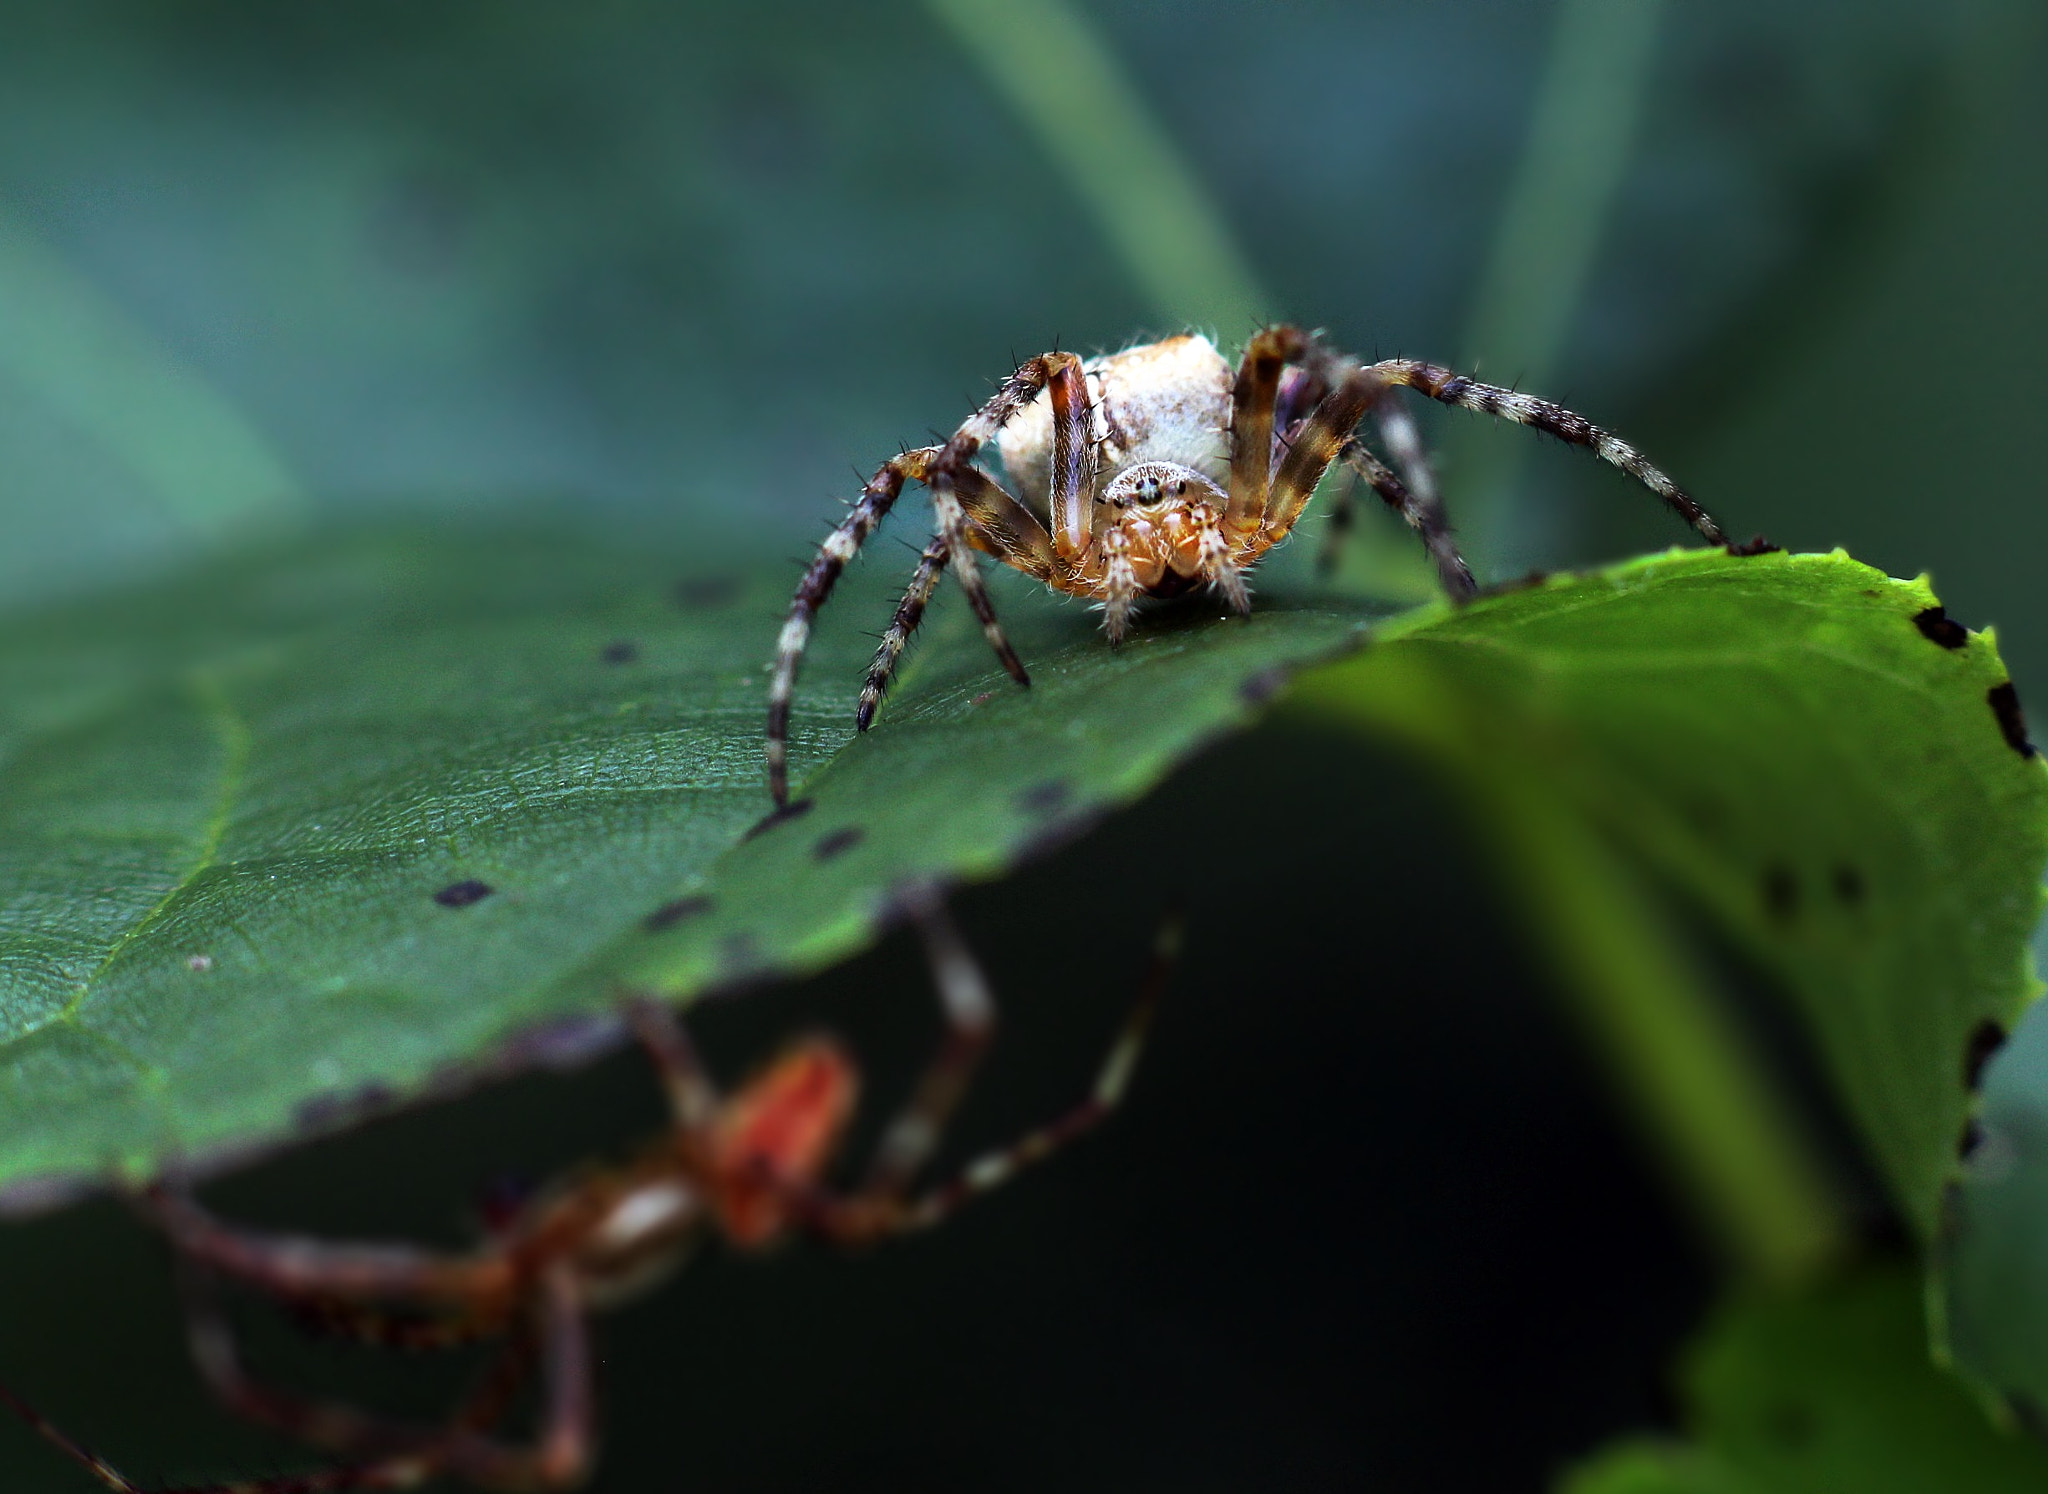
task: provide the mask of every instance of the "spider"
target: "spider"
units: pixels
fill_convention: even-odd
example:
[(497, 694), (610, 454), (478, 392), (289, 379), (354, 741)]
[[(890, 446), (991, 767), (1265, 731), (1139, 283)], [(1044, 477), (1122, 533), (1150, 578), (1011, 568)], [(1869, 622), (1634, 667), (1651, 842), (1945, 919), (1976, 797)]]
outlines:
[[(973, 557), (978, 550), (1064, 593), (1099, 603), (1110, 644), (1122, 642), (1141, 598), (1171, 598), (1205, 583), (1239, 614), (1251, 608), (1245, 573), (1292, 531), (1333, 461), (1355, 472), (1419, 535), (1447, 594), (1462, 603), (1478, 588), (1453, 540), (1410, 414), (1380, 396), (1401, 386), (1446, 404), (1524, 424), (1591, 451), (1649, 488), (1713, 545), (1727, 538), (1698, 504), (1630, 445), (1557, 404), (1467, 378), (1441, 366), (1399, 358), (1361, 366), (1300, 329), (1282, 324), (1254, 334), (1234, 373), (1207, 338), (1188, 334), (1087, 360), (1055, 350), (1027, 361), (942, 445), (905, 450), (881, 465), (802, 577), (779, 640), (768, 711), (766, 758), (774, 803), (788, 807), (787, 736), (793, 686), (816, 614), (842, 573), (912, 479), (929, 487), (938, 521), (872, 662), (856, 708), (856, 729), (866, 731), (945, 566), (951, 565), (988, 641), (1011, 678), (1028, 686), (1029, 675), (1002, 631)], [(1355, 431), (1377, 405), (1386, 442), (1406, 476), (1377, 458)], [(992, 439), (1019, 497), (974, 464)], [(1349, 520), (1349, 495), (1331, 519), (1338, 533)]]
[[(612, 1306), (658, 1283), (712, 1230), (737, 1250), (763, 1250), (800, 1229), (849, 1246), (928, 1227), (1100, 1122), (1123, 1096), (1179, 941), (1179, 921), (1166, 919), (1137, 999), (1084, 1101), (1049, 1124), (978, 1158), (948, 1180), (914, 1189), (992, 1036), (996, 1008), (985, 978), (940, 904), (911, 899), (947, 1024), (943, 1042), (881, 1140), (861, 1182), (849, 1191), (829, 1188), (824, 1175), (855, 1108), (860, 1076), (852, 1057), (829, 1035), (800, 1036), (734, 1093), (722, 1096), (669, 1007), (650, 999), (631, 1002), (627, 1016), (665, 1086), (674, 1124), (623, 1163), (575, 1170), (492, 1222), (481, 1245), (457, 1255), (397, 1243), (337, 1242), (248, 1229), (216, 1218), (183, 1189), (157, 1184), (140, 1201), (177, 1252), (192, 1351), (201, 1375), (230, 1409), (348, 1461), (311, 1472), (185, 1488), (175, 1494), (316, 1494), (322, 1490), (407, 1488), (444, 1475), (490, 1490), (550, 1490), (579, 1484), (593, 1464), (594, 1412), (588, 1310)], [(409, 1424), (263, 1385), (248, 1375), (213, 1288), (220, 1276), (256, 1289), (324, 1329), (368, 1342), (423, 1349), (502, 1339), (502, 1347), (445, 1424)], [(149, 1494), (1, 1385), (0, 1401), (118, 1494)], [(537, 1433), (523, 1445), (493, 1434), (537, 1367), (540, 1379)]]

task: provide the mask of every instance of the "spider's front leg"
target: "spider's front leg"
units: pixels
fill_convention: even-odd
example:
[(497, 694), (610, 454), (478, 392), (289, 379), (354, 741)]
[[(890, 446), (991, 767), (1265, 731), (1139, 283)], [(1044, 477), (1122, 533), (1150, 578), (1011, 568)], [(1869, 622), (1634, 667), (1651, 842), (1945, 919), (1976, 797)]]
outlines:
[[(929, 485), (946, 554), (989, 643), (1015, 681), (1028, 686), (1029, 677), (1002, 630), (974, 559), (975, 522), (969, 512), (977, 505), (994, 515), (995, 527), (1015, 530), (1022, 550), (1051, 564), (1050, 539), (1032, 515), (972, 465), (982, 448), (1017, 412), (1052, 384), (1057, 409), (1062, 389), (1080, 386), (1083, 411), (1087, 397), (1078, 358), (1055, 351), (1027, 361), (942, 447), (905, 452), (880, 467), (844, 520), (828, 535), (800, 584), (780, 637), (769, 699), (766, 754), (771, 795), (779, 809), (788, 806), (787, 731), (795, 682), (814, 619), (842, 572), (899, 497), (906, 478), (916, 477)], [(885, 685), (901, 642), (869, 674)], [(923, 597), (912, 607), (905, 596), (912, 628), (923, 609)], [(920, 577), (928, 594), (939, 567)], [(1086, 460), (1092, 462), (1092, 447), (1082, 440)], [(1085, 516), (1085, 500), (1069, 506)], [(989, 545), (1014, 564), (997, 541)]]

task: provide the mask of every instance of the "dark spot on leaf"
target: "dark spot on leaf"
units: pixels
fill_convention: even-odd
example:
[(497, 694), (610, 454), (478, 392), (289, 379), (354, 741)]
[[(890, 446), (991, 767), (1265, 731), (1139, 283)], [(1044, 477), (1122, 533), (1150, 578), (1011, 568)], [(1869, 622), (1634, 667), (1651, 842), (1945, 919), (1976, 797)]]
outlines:
[(1763, 906), (1768, 915), (1777, 922), (1788, 923), (1799, 913), (1800, 889), (1792, 868), (1779, 861), (1767, 867), (1764, 874), (1762, 889)]
[(1987, 1017), (1976, 1024), (1971, 1031), (1966, 1046), (1963, 1075), (1966, 1089), (1973, 1094), (1981, 1087), (1984, 1069), (1993, 1056), (2003, 1047), (2007, 1039), (2007, 1033), (1997, 1021)]
[(766, 815), (746, 832), (742, 839), (751, 840), (784, 823), (801, 817), (813, 807), (813, 800), (798, 800), (788, 805), (780, 807)]
[(1246, 703), (1256, 706), (1265, 704), (1277, 695), (1287, 682), (1287, 671), (1276, 667), (1262, 670), (1243, 682), (1239, 688), (1239, 695)]
[(1943, 607), (1936, 605), (1914, 615), (1912, 622), (1926, 638), (1946, 649), (1960, 649), (1968, 643), (1969, 633), (1964, 626), (1947, 617)]
[(1073, 796), (1071, 786), (1066, 780), (1044, 780), (1021, 791), (1016, 798), (1019, 807), (1029, 813), (1043, 815), (1056, 813), (1068, 804)]
[(601, 652), (600, 656), (603, 662), (616, 665), (630, 664), (639, 658), (639, 649), (637, 644), (629, 640), (617, 640), (606, 645)]
[(1732, 543), (1726, 546), (1726, 553), (1733, 557), (1744, 558), (1774, 553), (1783, 553), (1783, 548), (1771, 542), (1761, 534), (1756, 534), (1748, 541), (1740, 543)]
[(1983, 1130), (1977, 1118), (1971, 1117), (1966, 1122), (1958, 1146), (1957, 1154), (1960, 1161), (1967, 1163), (1983, 1141)]
[(674, 595), (678, 605), (692, 609), (707, 609), (719, 607), (733, 600), (741, 592), (737, 577), (727, 576), (687, 578), (676, 585)]
[(1989, 705), (2008, 744), (2023, 757), (2033, 757), (2035, 748), (2028, 738), (2024, 716), (2014, 685), (2008, 681), (1990, 688), (1987, 695)]
[(1817, 1430), (1816, 1420), (1810, 1406), (1796, 1402), (1778, 1402), (1767, 1407), (1762, 1416), (1763, 1429), (1770, 1439), (1787, 1448), (1802, 1448), (1812, 1441)]
[(1861, 873), (1854, 867), (1847, 864), (1838, 864), (1833, 870), (1833, 888), (1838, 899), (1846, 905), (1855, 906), (1863, 901), (1867, 889)]
[(658, 933), (711, 911), (714, 906), (714, 898), (701, 894), (674, 900), (659, 907), (643, 920), (643, 928), (649, 933)]
[(468, 879), (448, 885), (433, 894), (434, 901), (443, 906), (451, 908), (462, 908), (474, 904), (491, 895), (494, 890), (490, 885), (480, 880)]
[(865, 832), (857, 827), (843, 827), (820, 838), (813, 848), (814, 858), (821, 862), (830, 861), (858, 845), (864, 838)]

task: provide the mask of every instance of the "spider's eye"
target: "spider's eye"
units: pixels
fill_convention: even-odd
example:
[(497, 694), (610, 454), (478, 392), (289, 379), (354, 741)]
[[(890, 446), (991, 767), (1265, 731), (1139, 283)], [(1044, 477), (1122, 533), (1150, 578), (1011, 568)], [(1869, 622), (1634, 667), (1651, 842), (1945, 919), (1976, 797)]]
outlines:
[(1172, 491), (1175, 496), (1181, 496), (1185, 495), (1188, 485), (1185, 479), (1179, 479), (1174, 482)]

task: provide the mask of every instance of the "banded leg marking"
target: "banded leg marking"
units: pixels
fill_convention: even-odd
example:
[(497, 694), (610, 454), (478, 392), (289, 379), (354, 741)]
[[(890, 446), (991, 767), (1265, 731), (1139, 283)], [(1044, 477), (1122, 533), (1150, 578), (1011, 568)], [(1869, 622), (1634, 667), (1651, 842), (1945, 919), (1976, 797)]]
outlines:
[(1359, 475), (1417, 534), (1434, 563), (1444, 592), (1455, 601), (1469, 601), (1479, 590), (1469, 567), (1456, 547), (1442, 502), (1432, 495), (1427, 500), (1409, 490), (1392, 470), (1378, 460), (1363, 443), (1355, 437), (1345, 442), (1340, 455), (1346, 466)]
[(1386, 382), (1412, 388), (1436, 401), (1537, 429), (1570, 445), (1584, 447), (1656, 494), (1712, 545), (1726, 545), (1728, 537), (1696, 501), (1632, 446), (1578, 414), (1559, 405), (1512, 390), (1477, 382), (1441, 366), (1409, 360), (1388, 360), (1371, 366)]
[(903, 454), (881, 465), (843, 521), (828, 535), (800, 583), (778, 642), (775, 667), (770, 689), (765, 750), (771, 795), (778, 808), (788, 807), (787, 738), (791, 702), (797, 676), (816, 613), (828, 597), (839, 576), (900, 495), (910, 467)]
[(893, 618), (878, 647), (861, 692), (855, 718), (857, 730), (864, 732), (870, 727), (905, 647), (919, 624), (951, 551), (948, 536), (940, 534), (927, 544)]
[(1295, 327), (1283, 325), (1262, 329), (1247, 344), (1233, 385), (1231, 427), (1231, 461), (1227, 526), (1233, 537), (1257, 533), (1264, 525), (1269, 493), (1273, 485), (1275, 405), (1285, 367), (1302, 362), (1313, 354), (1314, 344), (1307, 334)]

